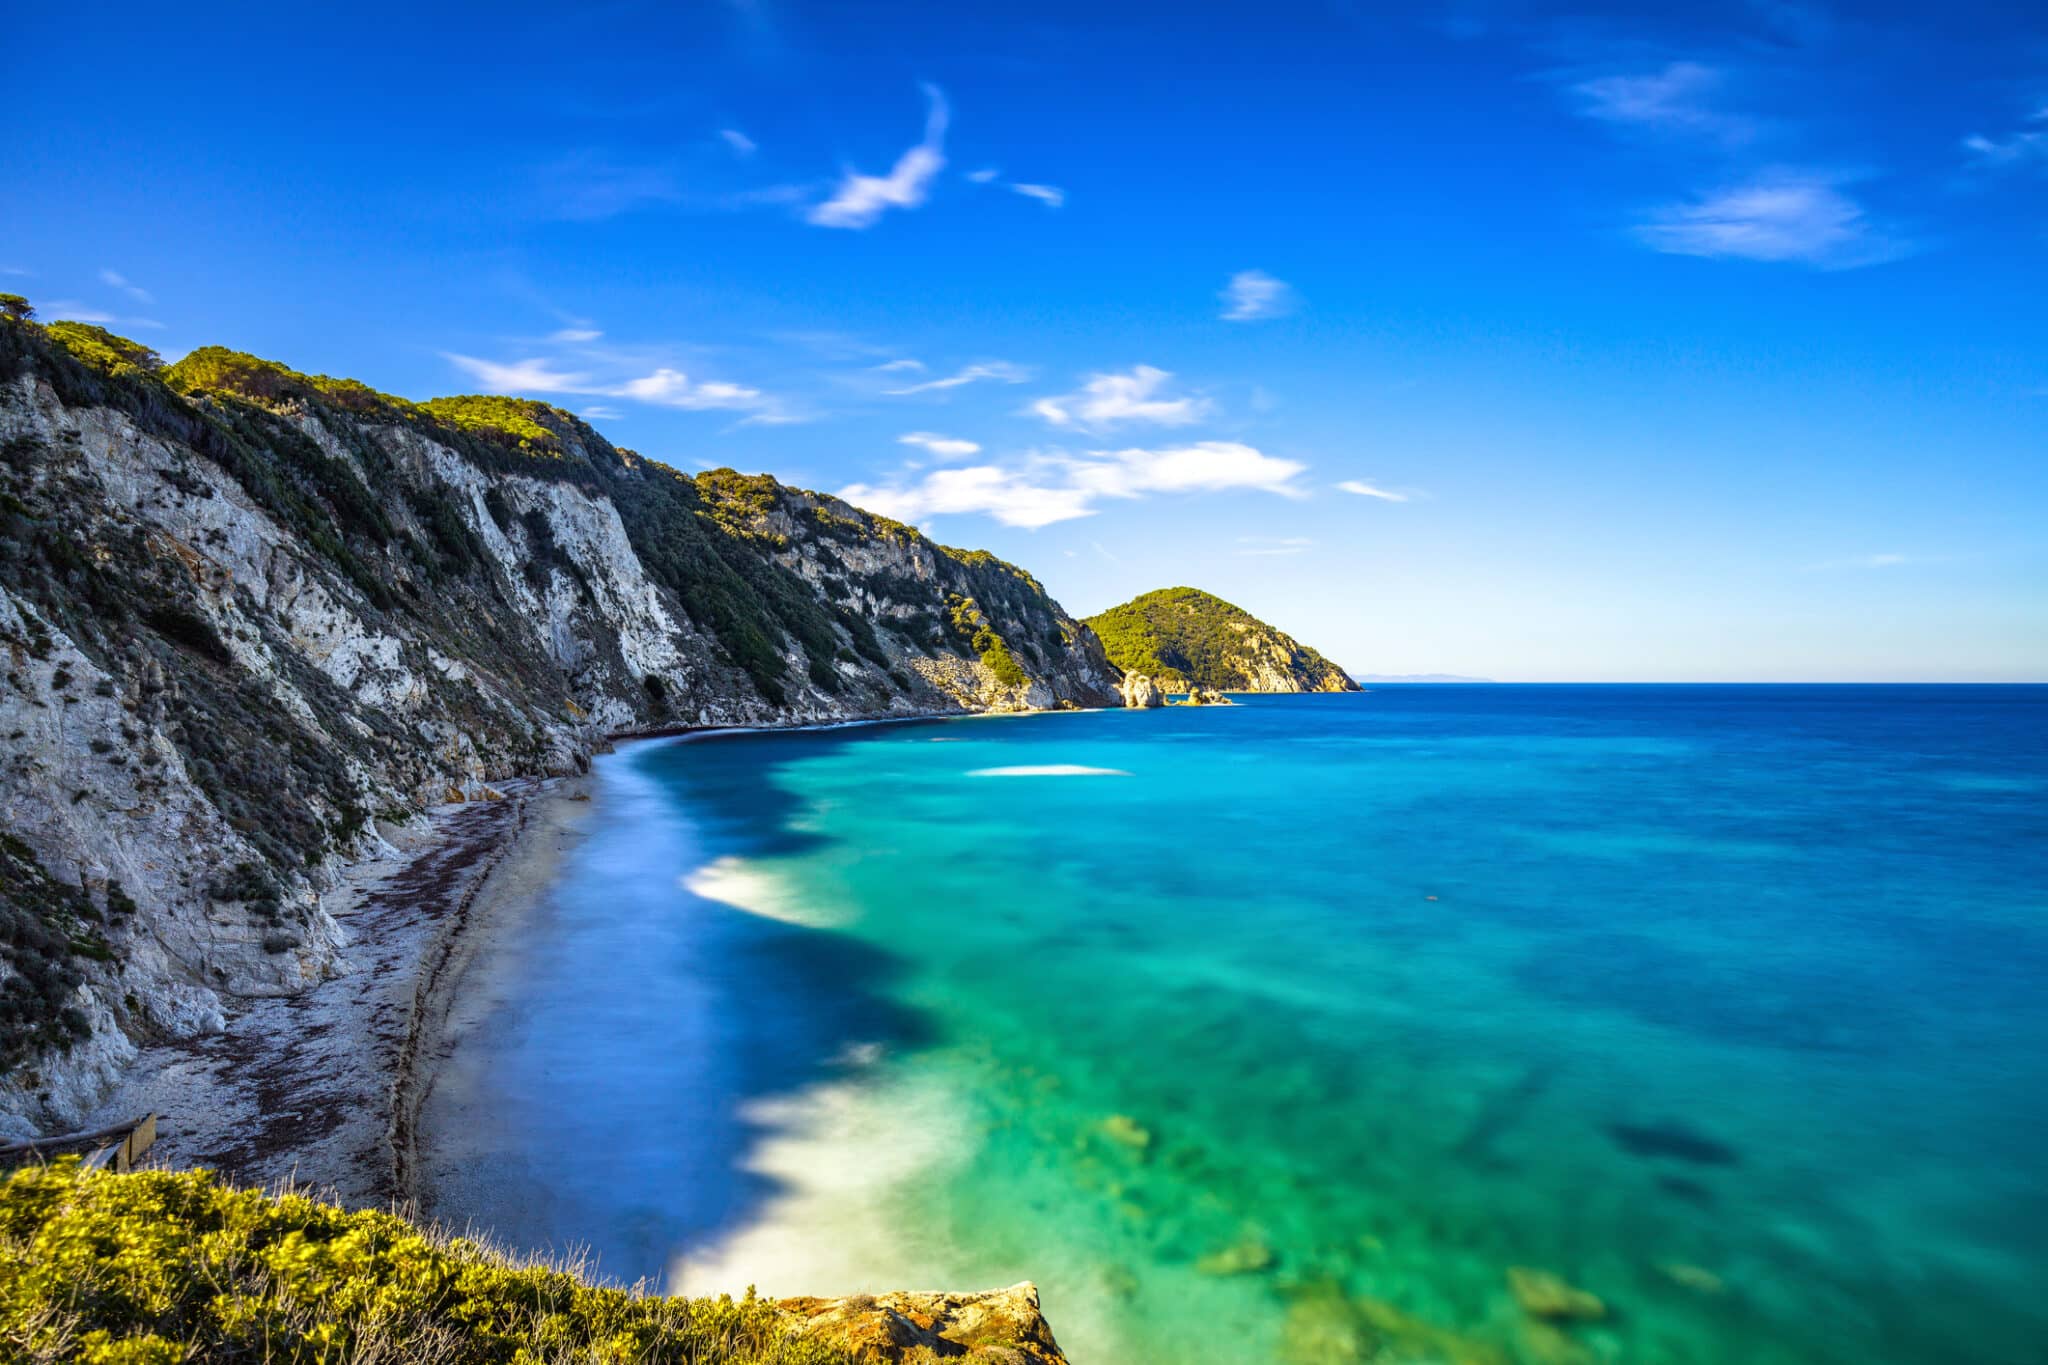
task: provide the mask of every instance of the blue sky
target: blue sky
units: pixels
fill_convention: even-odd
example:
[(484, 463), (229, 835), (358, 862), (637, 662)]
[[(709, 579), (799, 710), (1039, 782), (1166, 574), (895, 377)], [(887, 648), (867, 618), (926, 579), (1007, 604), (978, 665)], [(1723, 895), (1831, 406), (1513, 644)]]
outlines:
[(2048, 679), (2048, 12), (2038, 5), (1599, 5), (753, 4), (357, 8), (344, 20), (277, 6), (28, 8), (10, 18), (12, 135), (1, 141), (0, 286), (176, 353), (217, 342), (415, 397), (483, 390), (529, 393), (584, 413), (613, 440), (684, 467), (729, 465), (836, 492), (1027, 565), (1076, 612), (1175, 582), (1206, 587), (1301, 635), (1355, 669), (1541, 679)]

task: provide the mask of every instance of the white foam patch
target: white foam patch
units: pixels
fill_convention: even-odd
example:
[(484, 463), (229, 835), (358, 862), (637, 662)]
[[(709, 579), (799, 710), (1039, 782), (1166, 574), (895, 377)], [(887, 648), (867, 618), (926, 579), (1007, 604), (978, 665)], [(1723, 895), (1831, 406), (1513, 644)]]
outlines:
[(1083, 776), (1132, 776), (1125, 770), (1069, 764), (1048, 764), (999, 767), (972, 770), (967, 775), (971, 777), (1060, 777)]
[(805, 927), (825, 928), (846, 922), (844, 916), (810, 903), (795, 893), (785, 879), (739, 857), (727, 855), (716, 859), (679, 878), (681, 885), (691, 893), (755, 915)]
[(749, 1285), (769, 1286), (776, 1295), (876, 1292), (929, 1280), (961, 1262), (962, 1250), (936, 1228), (940, 1220), (917, 1216), (919, 1198), (972, 1152), (975, 1134), (951, 1095), (932, 1081), (914, 1084), (899, 1082), (878, 1087), (851, 1082), (822, 1085), (795, 1096), (748, 1105), (743, 1117), (771, 1131), (744, 1163), (744, 1170), (766, 1177), (776, 1192), (756, 1219), (718, 1244), (672, 1260), (667, 1292), (682, 1294), (742, 1293)]

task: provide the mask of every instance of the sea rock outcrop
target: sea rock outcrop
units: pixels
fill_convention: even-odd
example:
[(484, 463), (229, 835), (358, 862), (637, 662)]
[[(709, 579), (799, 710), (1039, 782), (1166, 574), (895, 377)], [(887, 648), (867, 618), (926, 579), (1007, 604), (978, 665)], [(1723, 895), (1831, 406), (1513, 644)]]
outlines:
[(1123, 706), (1127, 708), (1145, 709), (1161, 707), (1165, 702), (1165, 696), (1154, 680), (1148, 675), (1133, 672), (1124, 674), (1119, 688)]
[(1184, 699), (1180, 704), (1190, 706), (1234, 705), (1230, 698), (1217, 689), (1204, 687), (1190, 687)]
[(1115, 704), (1119, 685), (1095, 638), (1027, 573), (984, 552), (955, 550), (839, 500), (723, 469), (691, 475), (612, 445), (574, 415), (538, 402), (475, 396), (420, 404), (212, 347), (165, 368), (146, 348), (85, 324), (0, 318), (0, 765), (0, 832), (24, 873), (0, 888), (0, 1022), (0, 1110), (0, 1136), (65, 1127), (89, 1108), (142, 1041), (215, 1030), (232, 998), (293, 993), (351, 969), (346, 933), (324, 903), (348, 863), (388, 847), (379, 832), (449, 799), (492, 799), (506, 778), (579, 771), (614, 731)]
[(965, 1294), (900, 1292), (833, 1299), (797, 1298), (779, 1300), (776, 1306), (789, 1318), (795, 1335), (828, 1343), (870, 1360), (893, 1362), (917, 1359), (961, 1359), (995, 1365), (1067, 1365), (1043, 1313), (1036, 1287), (1027, 1281), (1004, 1289)]

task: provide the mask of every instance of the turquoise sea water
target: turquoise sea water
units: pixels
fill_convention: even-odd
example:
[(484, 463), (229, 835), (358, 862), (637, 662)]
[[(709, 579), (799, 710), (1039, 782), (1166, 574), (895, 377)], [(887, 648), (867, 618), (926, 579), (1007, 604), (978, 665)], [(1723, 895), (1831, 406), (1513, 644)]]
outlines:
[[(980, 719), (640, 745), (604, 762), (596, 823), (522, 950), (512, 999), (483, 1033), (496, 1167), (517, 1173), (516, 1195), (478, 1212), (515, 1243), (589, 1244), (612, 1275), (786, 1293), (1035, 1282), (1076, 1361), (2035, 1362), (2048, 1351), (2048, 687), (1389, 687), (1358, 696), (1251, 698), (1235, 708)], [(1533, 1326), (1507, 1291), (1508, 1267), (1540, 1267), (1599, 1295), (1609, 1316), (1558, 1330)]]

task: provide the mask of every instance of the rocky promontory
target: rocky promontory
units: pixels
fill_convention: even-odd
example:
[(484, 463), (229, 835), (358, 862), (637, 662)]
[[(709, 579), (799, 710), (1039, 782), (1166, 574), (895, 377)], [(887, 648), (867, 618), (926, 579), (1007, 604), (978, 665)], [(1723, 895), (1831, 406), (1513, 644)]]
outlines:
[(1168, 691), (1204, 689), (1220, 692), (1340, 692), (1361, 690), (1348, 674), (1323, 655), (1235, 606), (1199, 589), (1176, 587), (1148, 593), (1090, 618), (1086, 622), (1099, 636), (1110, 662), (1126, 674), (1143, 674)]

